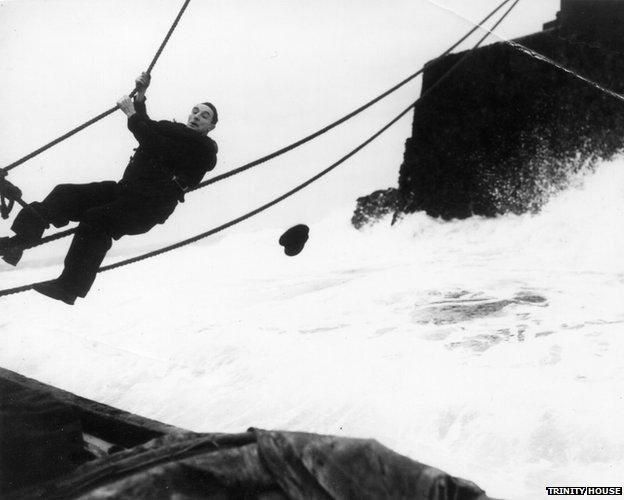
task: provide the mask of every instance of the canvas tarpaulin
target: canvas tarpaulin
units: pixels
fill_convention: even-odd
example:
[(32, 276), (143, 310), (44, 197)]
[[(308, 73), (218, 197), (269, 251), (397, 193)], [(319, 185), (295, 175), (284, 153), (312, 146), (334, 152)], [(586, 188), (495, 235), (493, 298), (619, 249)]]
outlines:
[(227, 498), (286, 499), (344, 499), (487, 500), (484, 492), (472, 482), (453, 477), (440, 470), (417, 462), (396, 453), (373, 440), (344, 438), (304, 433), (253, 429), (243, 434), (187, 434), (167, 435), (140, 446), (89, 462), (61, 479), (14, 493), (13, 498), (147, 499), (164, 498), (180, 500), (194, 498), (223, 499)]

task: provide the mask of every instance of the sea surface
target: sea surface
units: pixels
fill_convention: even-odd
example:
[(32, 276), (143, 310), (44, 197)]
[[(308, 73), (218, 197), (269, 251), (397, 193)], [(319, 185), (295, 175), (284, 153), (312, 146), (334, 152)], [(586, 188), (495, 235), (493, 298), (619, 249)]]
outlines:
[[(152, 418), (197, 431), (243, 432), (250, 426), (374, 438), (398, 452), (476, 482), (493, 497), (528, 500), (545, 497), (545, 486), (622, 486), (624, 466), (624, 159), (615, 159), (571, 180), (570, 187), (556, 194), (540, 213), (444, 222), (416, 212), (391, 226), (389, 218), (358, 232), (349, 225), (352, 205), (311, 226), (310, 241), (298, 257), (286, 257), (276, 242), (285, 226), (251, 231), (234, 227), (215, 240), (210, 240), (99, 276), (89, 297), (70, 307), (29, 292), (0, 299), (0, 365), (81, 395)], [(67, 242), (54, 244), (54, 255), (27, 257), (20, 268), (0, 267), (3, 288), (50, 278), (57, 274)], [(109, 263), (128, 255), (112, 254)]]

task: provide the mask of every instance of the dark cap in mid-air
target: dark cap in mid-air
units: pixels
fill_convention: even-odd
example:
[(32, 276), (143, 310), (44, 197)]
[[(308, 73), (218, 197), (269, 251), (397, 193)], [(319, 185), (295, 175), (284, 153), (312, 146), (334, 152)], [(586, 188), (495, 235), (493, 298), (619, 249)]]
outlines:
[(294, 256), (300, 253), (309, 237), (309, 227), (304, 224), (299, 224), (290, 228), (282, 234), (279, 240), (279, 244), (284, 247), (285, 254), (289, 256)]

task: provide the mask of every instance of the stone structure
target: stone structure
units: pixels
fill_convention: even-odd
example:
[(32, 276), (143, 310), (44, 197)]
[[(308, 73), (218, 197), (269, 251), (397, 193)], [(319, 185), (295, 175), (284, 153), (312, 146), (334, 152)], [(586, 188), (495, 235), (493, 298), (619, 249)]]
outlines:
[[(407, 139), (403, 163), (400, 168), (398, 189), (393, 196), (388, 189), (380, 199), (378, 192), (359, 199), (353, 224), (393, 208), (375, 203), (390, 199), (399, 214), (425, 210), (430, 215), (447, 219), (468, 217), (474, 214), (492, 216), (507, 212), (519, 213), (538, 210), (553, 192), (566, 186), (571, 174), (599, 159), (609, 158), (624, 147), (624, 103), (571, 75), (500, 42), (474, 50), (451, 74), (415, 107), (411, 138)], [(521, 38), (517, 42), (618, 93), (624, 92), (624, 37), (620, 29), (624, 21), (624, 0), (563, 0), (556, 20), (546, 24), (541, 32)], [(421, 92), (426, 91), (467, 53), (463, 52), (436, 59), (427, 63)]]

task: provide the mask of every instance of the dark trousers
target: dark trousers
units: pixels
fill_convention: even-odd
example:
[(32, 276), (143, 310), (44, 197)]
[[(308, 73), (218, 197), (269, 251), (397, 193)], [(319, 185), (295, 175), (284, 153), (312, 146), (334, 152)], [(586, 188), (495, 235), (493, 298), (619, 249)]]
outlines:
[(81, 297), (86, 296), (94, 281), (98, 270), (106, 254), (112, 245), (112, 240), (127, 235), (141, 234), (148, 231), (157, 224), (164, 222), (175, 208), (177, 201), (164, 197), (147, 196), (122, 184), (112, 181), (105, 181), (86, 184), (60, 184), (41, 202), (35, 202), (30, 204), (41, 217), (37, 217), (31, 210), (23, 209), (17, 216), (12, 226), (17, 240), (26, 244), (36, 243), (42, 236), (45, 229), (51, 224), (57, 227), (65, 226), (71, 221), (79, 222), (72, 243), (65, 259), (65, 267), (59, 279), (62, 285), (69, 291)]

